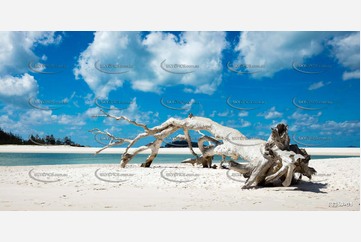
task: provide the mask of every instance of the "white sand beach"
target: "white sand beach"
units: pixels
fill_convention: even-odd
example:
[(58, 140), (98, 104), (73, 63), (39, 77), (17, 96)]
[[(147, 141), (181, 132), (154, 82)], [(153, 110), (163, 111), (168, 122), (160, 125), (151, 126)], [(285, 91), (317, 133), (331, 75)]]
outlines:
[[(0, 145), (0, 153), (57, 153), (80, 154), (93, 154), (103, 147), (78, 147), (63, 145), (42, 145), (44, 146), (38, 145)], [(159, 154), (181, 154), (190, 153), (189, 148), (159, 148)], [(107, 148), (100, 153), (105, 154), (121, 154), (125, 152), (125, 148)], [(139, 153), (141, 154), (150, 154), (150, 150), (146, 150)], [(198, 148), (195, 148), (194, 151), (199, 154), (201, 154)], [(132, 151), (136, 148), (131, 148), (128, 150)]]
[(310, 160), (310, 165), (319, 172), (310, 182), (306, 177), (297, 185), (289, 187), (270, 187), (242, 190), (245, 179), (236, 173), (218, 169), (205, 169), (185, 164), (157, 164), (155, 160), (151, 168), (141, 168), (136, 165), (131, 165), (124, 169), (120, 169), (118, 165), (71, 165), (25, 166), (0, 166), (0, 210), (4, 211), (19, 210), (121, 210), (184, 211), (191, 210), (202, 211), (235, 210), (239, 211), (256, 210), (289, 210), (304, 211), (325, 210), (329, 211), (344, 210), (360, 211), (360, 158), (341, 158), (335, 159)]
[[(93, 154), (97, 151), (103, 147), (76, 147), (64, 145), (43, 145), (45, 146), (37, 145), (0, 145), (0, 153), (56, 153), (89, 154)], [(308, 154), (313, 155), (321, 155), (344, 156), (360, 156), (360, 148), (330, 148), (308, 147), (307, 150)], [(160, 148), (158, 154), (189, 154), (190, 152), (188, 148)], [(108, 148), (101, 152), (103, 154), (121, 154), (125, 152), (125, 148)], [(150, 150), (146, 150), (139, 153), (141, 154), (150, 154)], [(195, 153), (201, 154), (198, 148), (194, 148)], [(129, 148), (130, 152), (136, 148)]]

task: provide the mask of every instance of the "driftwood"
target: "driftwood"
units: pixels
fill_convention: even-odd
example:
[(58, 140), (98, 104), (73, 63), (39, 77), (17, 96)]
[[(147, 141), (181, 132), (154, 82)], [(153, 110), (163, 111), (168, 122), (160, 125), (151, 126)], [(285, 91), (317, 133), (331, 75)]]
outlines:
[[(193, 154), (194, 158), (183, 161), (184, 163), (199, 164), (206, 168), (215, 168), (212, 162), (214, 156), (219, 155), (223, 158), (219, 168), (227, 168), (241, 173), (244, 177), (248, 178), (243, 188), (260, 185), (277, 185), (281, 183), (284, 186), (288, 186), (305, 176), (311, 179), (312, 175), (316, 173), (315, 169), (308, 166), (310, 158), (305, 149), (299, 149), (297, 145), (290, 145), (290, 140), (287, 129), (287, 125), (283, 124), (278, 124), (272, 131), (268, 140), (266, 141), (259, 139), (248, 139), (236, 129), (224, 126), (210, 119), (191, 115), (188, 118), (182, 119), (171, 118), (158, 126), (149, 129), (146, 125), (131, 120), (124, 116), (117, 117), (102, 111), (105, 117), (113, 118), (117, 120), (124, 120), (145, 130), (133, 139), (128, 139), (118, 138), (107, 132), (94, 129), (89, 132), (96, 134), (100, 134), (107, 135), (110, 140), (108, 145), (96, 152), (96, 154), (109, 147), (122, 144), (126, 142), (129, 143), (124, 152), (121, 159), (121, 167), (124, 168), (133, 157), (145, 150), (150, 149), (151, 151), (145, 162), (141, 164), (141, 167), (150, 167), (153, 161), (156, 157), (164, 139), (178, 130), (183, 130), (184, 134), (180, 136), (186, 140), (191, 153)], [(202, 134), (200, 130), (205, 130), (212, 134), (212, 136), (202, 135), (198, 140), (198, 146), (202, 155), (197, 155), (194, 151), (191, 144), (190, 130), (197, 131)], [(150, 136), (154, 136), (155, 140), (147, 145), (141, 146), (131, 151), (129, 149), (141, 139)], [(248, 163), (236, 163), (237, 158), (243, 158)], [(226, 162), (226, 157), (232, 158)], [(205, 142), (212, 144), (205, 146)], [(228, 167), (224, 165), (228, 163)]]

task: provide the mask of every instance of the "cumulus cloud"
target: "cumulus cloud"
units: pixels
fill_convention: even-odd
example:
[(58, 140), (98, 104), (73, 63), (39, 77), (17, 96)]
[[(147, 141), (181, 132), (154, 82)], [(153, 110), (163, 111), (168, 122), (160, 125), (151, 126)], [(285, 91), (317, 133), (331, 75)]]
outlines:
[(330, 34), (326, 32), (260, 32), (242, 32), (238, 43), (234, 50), (239, 52), (238, 59), (234, 62), (250, 65), (259, 65), (264, 66), (263, 72), (252, 73), (253, 78), (272, 77), (275, 73), (284, 69), (291, 69), (293, 61), (300, 62), (306, 59), (314, 56), (322, 52), (323, 48), (323, 42), (329, 38)]
[(300, 31), (296, 32), (242, 32), (238, 43), (234, 49), (240, 53), (235, 62), (241, 64), (264, 66), (261, 72), (251, 74), (253, 78), (271, 77), (276, 73), (283, 70), (292, 68), (292, 63), (307, 63), (308, 59), (317, 56), (322, 52), (331, 49), (331, 54), (337, 61), (340, 64), (347, 69), (343, 74), (343, 79), (346, 80), (355, 78), (359, 78), (360, 52), (360, 36), (359, 32), (348, 33), (344, 32), (305, 32)]
[(239, 117), (244, 117), (248, 116), (249, 113), (246, 111), (240, 111), (238, 114)]
[(343, 74), (343, 80), (346, 80), (360, 78), (360, 69), (359, 71), (360, 63), (360, 32), (355, 32), (350, 34), (340, 36), (336, 36), (336, 37), (329, 41), (329, 43), (332, 47), (335, 58), (339, 63), (347, 69)]
[(31, 133), (31, 132), (28, 126), (16, 121), (11, 118), (9, 114), (2, 114), (4, 115), (0, 115), (0, 120), (1, 128), (6, 131), (10, 131), (16, 134), (18, 134), (22, 135)]
[(19, 105), (24, 105), (25, 101), (27, 102), (30, 97), (35, 97), (38, 92), (38, 86), (37, 82), (33, 76), (26, 73), (29, 72), (28, 66), (29, 62), (36, 61), (43, 58), (36, 56), (33, 51), (34, 47), (41, 45), (59, 44), (62, 39), (61, 35), (54, 32), (17, 32), (0, 32), (0, 87), (0, 99), (8, 104)]
[(225, 122), (223, 122), (225, 121), (219, 122), (223, 125), (234, 128), (239, 129), (248, 127), (252, 125), (251, 122), (248, 121), (243, 119), (238, 119), (240, 120), (228, 120)]
[[(143, 42), (147, 50), (151, 53), (153, 58), (150, 63), (157, 79), (160, 79), (166, 85), (174, 85), (174, 80), (181, 84), (193, 87), (194, 92), (199, 93), (213, 93), (221, 81), (222, 62), (221, 62), (223, 49), (226, 47), (225, 32), (191, 32), (183, 32), (178, 39), (175, 35), (162, 32), (154, 32), (147, 35)], [(169, 64), (183, 64), (193, 66), (197, 66), (199, 67), (190, 71), (194, 72), (184, 75), (179, 75), (165, 71), (161, 68), (159, 68), (160, 63), (165, 60)]]
[(55, 125), (63, 125), (68, 129), (74, 129), (74, 127), (80, 127), (85, 125), (85, 116), (82, 114), (72, 115), (62, 114), (58, 115), (54, 114), (52, 110), (47, 110), (31, 109), (24, 112), (18, 112), (17, 109), (10, 111), (9, 112), (5, 106), (0, 112), (5, 113), (0, 116), (0, 120), (1, 128), (7, 131), (10, 131), (16, 134), (22, 135), (25, 139), (30, 134), (43, 134), (43, 130), (35, 130), (48, 124)]
[(101, 110), (99, 107), (92, 107), (94, 108), (90, 108), (85, 111), (84, 114), (86, 118), (91, 118), (95, 117), (99, 115), (102, 115)]
[(290, 131), (297, 131), (313, 125), (317, 123), (319, 118), (322, 114), (322, 112), (319, 112), (315, 114), (307, 113), (303, 113), (299, 111), (297, 111), (292, 114), (292, 115), (288, 117), (290, 120), (294, 120), (292, 125), (289, 126)]
[(21, 124), (22, 123), (28, 125), (38, 125), (51, 123), (57, 120), (57, 116), (52, 114), (52, 110), (44, 110), (32, 109), (27, 111), (20, 117)]
[[(145, 92), (161, 92), (164, 87), (179, 85), (183, 85), (188, 92), (212, 94), (222, 81), (222, 66), (221, 62), (222, 56), (222, 50), (227, 46), (224, 32), (184, 32), (177, 36), (171, 33), (161, 32), (152, 32), (143, 37), (137, 32), (97, 32), (94, 36), (94, 40), (85, 51), (83, 51), (79, 57), (77, 66), (74, 70), (75, 78), (83, 78), (93, 92), (98, 96), (106, 97), (112, 91), (122, 87), (125, 81), (129, 81), (133, 89)], [(98, 69), (107, 64), (117, 66), (120, 73), (116, 74), (108, 70)], [(122, 69), (121, 66), (127, 66)]]
[(56, 45), (61, 43), (62, 39), (62, 35), (52, 31), (43, 32), (37, 31), (34, 31), (30, 32), (22, 32), (26, 34), (27, 34), (27, 40), (36, 45), (40, 44), (45, 46), (54, 44)]
[(28, 63), (32, 61), (37, 61), (41, 58), (37, 56), (33, 53), (33, 48), (38, 45), (43, 45), (58, 44), (61, 42), (62, 36), (54, 32), (18, 32), (12, 31), (14, 32), (0, 32), (0, 76), (5, 75), (13, 75), (22, 74), (28, 72)]
[(360, 71), (358, 70), (356, 71), (345, 71), (342, 76), (342, 78), (345, 82), (345, 80), (354, 79), (360, 78)]
[(277, 111), (275, 107), (271, 107), (268, 111), (261, 113), (260, 113), (256, 116), (262, 116), (266, 119), (274, 119), (282, 117), (283, 114)]
[(0, 101), (4, 101), (5, 103), (14, 105), (18, 106), (22, 106), (27, 105), (29, 98), (36, 96), (39, 88), (37, 82), (34, 77), (26, 73), (19, 77), (14, 77), (9, 75), (2, 77), (0, 75)]
[(33, 76), (27, 74), (27, 73), (20, 77), (6, 76), (0, 78), (0, 87), (1, 85), (0, 93), (0, 97), (17, 97), (34, 95), (37, 93), (38, 87), (37, 83)]
[(243, 128), (251, 126), (251, 123), (250, 122), (243, 119), (241, 119), (240, 122), (240, 127)]
[(318, 132), (323, 135), (328, 134), (326, 135), (331, 135), (352, 134), (359, 133), (360, 123), (359, 121), (347, 121), (349, 120), (339, 122), (331, 120), (327, 120), (323, 122), (319, 122), (319, 119), (322, 115), (322, 111), (314, 114), (308, 113), (303, 113), (299, 111), (295, 111), (291, 116), (287, 117), (294, 122), (290, 126), (289, 130), (293, 132), (298, 131), (313, 131)]
[(223, 112), (219, 112), (216, 114), (220, 117), (225, 117), (229, 115), (229, 111), (227, 110)]
[(269, 135), (269, 134), (263, 131), (260, 131), (256, 134), (259, 136), (263, 138), (270, 136)]
[(193, 104), (197, 103), (196, 102), (195, 99), (192, 98), (192, 99), (181, 107), (182, 110), (185, 110), (185, 113), (192, 109)]
[[(137, 122), (146, 124), (155, 123), (159, 122), (159, 114), (158, 112), (148, 111), (142, 111), (138, 104), (137, 103), (137, 99), (133, 98), (129, 105), (126, 109), (117, 109), (113, 106), (110, 107), (115, 109), (109, 111), (109, 113), (115, 116), (125, 116), (129, 118), (131, 120), (133, 120)], [(103, 121), (107, 125), (115, 125), (113, 124), (122, 125), (129, 125), (129, 123), (125, 121), (120, 121), (120, 122), (113, 119), (108, 118)], [(86, 113), (89, 117), (90, 114), (96, 113), (95, 115), (99, 114), (100, 113), (100, 109), (96, 108), (97, 109), (91, 109), (86, 112)]]
[(331, 120), (325, 122), (320, 124), (316, 123), (311, 125), (310, 128), (313, 129), (324, 131), (339, 131), (342, 133), (346, 133), (351, 134), (355, 133), (355, 131), (359, 130), (360, 126), (360, 122), (358, 121), (346, 121), (338, 122)]
[(85, 125), (87, 123), (85, 123), (83, 115), (77, 114), (79, 115), (69, 115), (63, 114), (61, 115), (57, 115), (57, 122), (60, 124), (66, 125), (81, 126)]
[(139, 37), (137, 33), (133, 32), (129, 33), (125, 32), (98, 32), (94, 34), (94, 39), (87, 49), (80, 54), (77, 67), (74, 70), (75, 77), (78, 78), (82, 77), (93, 92), (102, 97), (106, 97), (109, 92), (122, 86), (125, 78), (119, 74), (115, 74), (107, 73), (107, 71), (102, 69), (102, 65), (115, 64), (123, 65), (130, 64), (135, 64), (135, 55), (138, 54), (142, 57), (142, 53), (139, 47)]
[(319, 81), (321, 82), (317, 82), (312, 84), (308, 87), (308, 90), (315, 90), (323, 87), (329, 84), (330, 84), (330, 82), (324, 83), (323, 81)]
[(68, 114), (55, 115), (52, 110), (46, 110), (32, 109), (25, 112), (25, 113), (20, 116), (20, 123), (31, 126), (35, 125), (54, 124), (60, 124), (67, 125), (69, 124), (77, 126), (81, 126), (85, 125), (85, 123), (83, 119), (83, 115), (79, 114), (75, 115), (66, 115)]
[[(68, 136), (75, 136), (84, 140), (90, 138), (84, 134), (84, 127), (86, 124), (87, 119), (93, 118), (91, 116), (101, 114), (99, 108), (97, 107), (90, 108), (82, 113), (74, 114), (55, 114), (55, 111), (51, 110), (30, 109), (23, 112), (19, 112), (19, 107), (15, 107), (15, 109), (9, 109), (9, 106), (6, 106), (0, 110), (0, 125), (2, 129), (21, 135), (24, 139), (28, 138), (29, 134), (37, 134), (41, 135), (48, 134), (43, 128), (49, 125), (53, 126), (57, 131), (54, 130), (50, 132), (58, 132), (63, 133)], [(133, 104), (129, 106), (127, 110), (123, 110), (119, 115), (128, 115), (130, 118), (139, 122), (153, 122), (158, 123), (159, 113), (149, 112), (142, 112), (138, 110), (138, 106)], [(121, 122), (110, 119), (104, 119), (104, 123), (111, 126), (108, 130), (114, 133), (114, 131), (120, 131), (122, 125), (127, 125), (127, 122)]]
[[(213, 117), (233, 117), (235, 114), (233, 110), (226, 110), (222, 112), (214, 110), (213, 110), (211, 114), (208, 116)], [(248, 112), (240, 112), (238, 116), (239, 117), (244, 117), (248, 115)]]

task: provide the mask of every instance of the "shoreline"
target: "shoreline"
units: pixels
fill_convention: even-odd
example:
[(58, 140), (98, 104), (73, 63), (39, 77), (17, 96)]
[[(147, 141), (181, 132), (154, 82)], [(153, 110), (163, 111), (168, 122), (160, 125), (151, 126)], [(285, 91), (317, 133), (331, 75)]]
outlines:
[[(103, 147), (83, 147), (61, 146), (50, 146), (28, 145), (0, 145), (0, 153), (59, 153), (82, 154), (93, 154), (97, 151)], [(348, 156), (360, 156), (360, 148), (322, 148), (310, 147), (312, 148), (305, 147), (307, 153), (311, 155), (315, 155)], [(189, 154), (189, 149), (187, 148), (160, 148), (158, 154)], [(99, 154), (120, 154), (125, 152), (125, 148), (108, 148)], [(146, 151), (140, 152), (140, 154), (150, 154), (150, 150), (144, 150)], [(201, 154), (198, 148), (194, 148), (194, 150), (197, 154)], [(128, 150), (132, 151), (137, 148), (131, 148)]]
[[(254, 189), (241, 189), (246, 179), (225, 169), (206, 169), (188, 164), (155, 164), (148, 168), (142, 168), (133, 164), (123, 169), (114, 164), (110, 164), (19, 166), (6, 166), (0, 167), (0, 211), (104, 211), (108, 210), (119, 211), (271, 211), (360, 211), (360, 158), (337, 158), (335, 159), (319, 159), (310, 161), (310, 166), (314, 167), (318, 172), (311, 180), (304, 178), (296, 185), (288, 187), (261, 187)], [(44, 182), (44, 179), (59, 179), (52, 182)], [(186, 183), (183, 179), (189, 179)]]

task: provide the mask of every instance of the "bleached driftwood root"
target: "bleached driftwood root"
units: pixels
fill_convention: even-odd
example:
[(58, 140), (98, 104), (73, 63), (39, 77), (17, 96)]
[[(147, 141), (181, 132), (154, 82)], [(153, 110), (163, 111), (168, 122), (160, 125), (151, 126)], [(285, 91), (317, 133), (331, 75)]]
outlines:
[[(121, 144), (125, 142), (129, 143), (124, 152), (121, 159), (121, 167), (124, 168), (133, 157), (145, 150), (150, 149), (151, 151), (145, 162), (140, 165), (143, 167), (150, 167), (153, 161), (156, 157), (164, 139), (178, 130), (183, 130), (185, 135), (180, 137), (186, 140), (191, 153), (194, 155), (194, 158), (183, 161), (184, 163), (199, 164), (206, 168), (211, 168), (213, 158), (216, 154), (222, 156), (222, 161), (219, 167), (223, 167), (223, 163), (229, 163), (229, 169), (239, 172), (248, 178), (243, 188), (248, 188), (252, 186), (273, 184), (274, 185), (282, 184), (284, 186), (290, 186), (292, 182), (296, 182), (295, 174), (298, 174), (298, 180), (304, 175), (310, 179), (316, 172), (313, 168), (308, 166), (310, 157), (304, 149), (299, 149), (297, 145), (290, 145), (290, 141), (287, 130), (287, 125), (283, 124), (279, 124), (274, 128), (268, 140), (266, 141), (259, 139), (248, 139), (241, 133), (238, 130), (221, 125), (208, 118), (193, 116), (183, 119), (179, 119), (171, 118), (160, 125), (149, 129), (146, 125), (135, 122), (123, 116), (116, 117), (103, 111), (105, 117), (113, 118), (117, 120), (124, 120), (128, 122), (144, 129), (144, 132), (139, 134), (133, 139), (128, 139), (118, 138), (107, 132), (101, 131), (97, 129), (91, 130), (94, 134), (100, 134), (107, 135), (110, 139), (109, 144), (97, 152), (98, 153), (107, 148), (112, 146)], [(198, 146), (202, 154), (197, 156), (192, 147), (192, 142), (189, 133), (190, 130), (198, 131), (205, 130), (212, 134), (212, 137), (204, 135), (198, 139)], [(138, 147), (131, 151), (129, 149), (141, 139), (150, 136), (155, 137), (154, 141), (144, 146)], [(249, 163), (238, 163), (234, 161), (240, 157)], [(236, 144), (230, 137), (236, 137), (238, 141)], [(230, 157), (232, 160), (225, 161), (226, 157)], [(205, 142), (211, 143), (211, 145), (205, 146)]]

